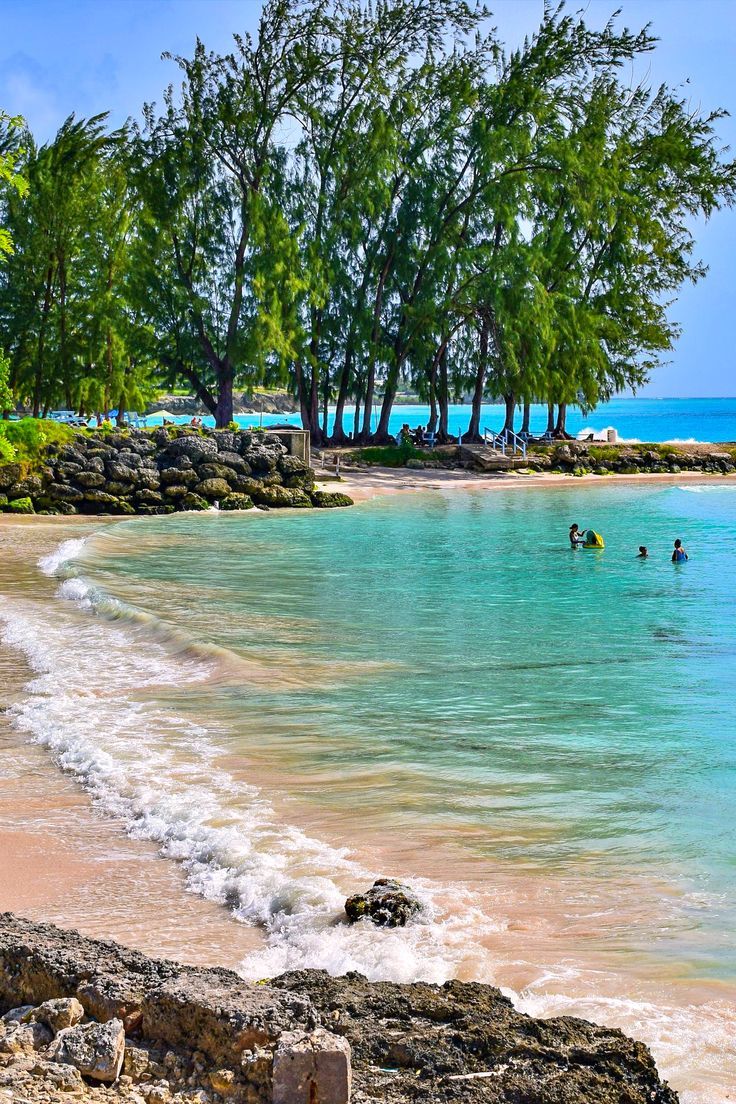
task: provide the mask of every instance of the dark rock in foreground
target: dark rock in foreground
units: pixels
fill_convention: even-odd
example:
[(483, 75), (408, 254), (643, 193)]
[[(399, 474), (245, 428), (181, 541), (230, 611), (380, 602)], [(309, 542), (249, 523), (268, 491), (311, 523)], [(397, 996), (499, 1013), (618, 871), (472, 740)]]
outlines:
[(677, 1095), (660, 1081), (649, 1049), (619, 1032), (570, 1018), (539, 1020), (521, 1014), (492, 986), (451, 982), (444, 985), (371, 983), (357, 973), (334, 979), (321, 970), (290, 973), (265, 984), (247, 984), (230, 971), (182, 966), (5, 913), (0, 920), (0, 1095), (36, 1104), (55, 1104), (72, 1099), (116, 1101), (120, 1104), (316, 1104), (348, 1104), (352, 1062), (353, 1104), (445, 1101), (502, 1104), (677, 1104)]
[(421, 902), (409, 887), (393, 879), (382, 878), (375, 881), (373, 886), (365, 893), (353, 894), (345, 901), (345, 910), (349, 920), (354, 923), (362, 919), (368, 919), (377, 925), (391, 927), (404, 926), (411, 917), (421, 911)]
[(617, 1030), (604, 1028), (573, 1017), (539, 1020), (519, 1013), (497, 988), (488, 985), (450, 981), (443, 985), (374, 983), (355, 973), (335, 978), (320, 970), (289, 973), (273, 980), (272, 985), (310, 998), (319, 1018), (350, 1041), (354, 1073), (354, 1104), (371, 1101), (400, 1102), (482, 1102), (492, 1104), (677, 1104), (678, 1095), (660, 1080), (650, 1050)]

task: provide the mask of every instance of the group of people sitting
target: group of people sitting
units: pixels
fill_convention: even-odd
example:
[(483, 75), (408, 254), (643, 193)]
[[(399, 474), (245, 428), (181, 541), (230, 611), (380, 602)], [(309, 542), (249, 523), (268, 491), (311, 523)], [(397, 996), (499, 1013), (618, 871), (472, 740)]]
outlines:
[(202, 417), (197, 417), (195, 416), (191, 418), (189, 425), (194, 428), (201, 428), (203, 424), (203, 420)]
[[(590, 548), (603, 548), (604, 544), (602, 536), (591, 529), (581, 530), (578, 524), (571, 524), (569, 531), (569, 540), (573, 550), (579, 547)], [(677, 563), (686, 562), (689, 558), (683, 546), (682, 542), (679, 538), (674, 541), (674, 546), (670, 562)], [(639, 546), (638, 554), (636, 558), (645, 559), (649, 557), (648, 547), (644, 546)]]
[(423, 447), (426, 443), (426, 435), (424, 427), (419, 425), (413, 431), (408, 424), (404, 422), (398, 435), (398, 444), (412, 444), (417, 447)]

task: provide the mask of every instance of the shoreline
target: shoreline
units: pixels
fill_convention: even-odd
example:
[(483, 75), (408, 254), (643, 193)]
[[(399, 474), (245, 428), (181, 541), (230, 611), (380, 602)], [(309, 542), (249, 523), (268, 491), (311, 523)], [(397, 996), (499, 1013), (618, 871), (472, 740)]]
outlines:
[(356, 504), (386, 495), (410, 492), (457, 490), (507, 490), (518, 487), (551, 488), (590, 486), (599, 487), (617, 485), (677, 485), (681, 483), (702, 483), (708, 485), (736, 485), (736, 475), (705, 475), (701, 472), (661, 473), (643, 473), (635, 475), (614, 475), (602, 476), (587, 474), (579, 477), (560, 473), (541, 473), (526, 475), (515, 473), (471, 474), (458, 470), (408, 470), (404, 468), (387, 468), (375, 466), (365, 469), (345, 468), (339, 479), (326, 478), (317, 470), (316, 482), (321, 489), (339, 489), (353, 498)]
[[(75, 794), (42, 839), (23, 821), (9, 847), (4, 847), (9, 867), (25, 873), (40, 860), (46, 864), (42, 881), (47, 891), (23, 907), (5, 898), (23, 883), (6, 881), (6, 869), (0, 866), (0, 906), (40, 919), (78, 926), (85, 934), (131, 943), (145, 951), (203, 965), (235, 965), (250, 951), (264, 942), (261, 932), (236, 921), (221, 906), (187, 892), (180, 868), (173, 862), (158, 863), (157, 845), (127, 838), (119, 822), (94, 810), (85, 791), (51, 764), (46, 752), (34, 746), (37, 762), (30, 772), (39, 784), (34, 796), (44, 822), (48, 816), (49, 771), (56, 771), (65, 782), (59, 789)], [(691, 483), (736, 485), (736, 478), (681, 474), (573, 478), (563, 475), (473, 475), (457, 472), (382, 470), (349, 472), (357, 501), (368, 501), (384, 494), (459, 490), (506, 489), (517, 485), (549, 487), (627, 483)], [(83, 518), (7, 518), (7, 526), (16, 532), (44, 531), (43, 547), (29, 549), (28, 574), (38, 576), (35, 565), (40, 555), (56, 547), (61, 539), (93, 532), (119, 519)], [(497, 944), (519, 948), (531, 933), (523, 919), (517, 932), (500, 933)], [(53, 906), (82, 884), (77, 917), (66, 917), (67, 904)], [(73, 868), (63, 862), (64, 851), (85, 856)], [(164, 913), (160, 901), (171, 901), (174, 894), (179, 904)], [(191, 926), (182, 933), (181, 912), (191, 915)], [(206, 948), (197, 936), (197, 926), (207, 929)], [(687, 1096), (692, 1100), (725, 1100), (729, 1097)], [(94, 914), (94, 901), (104, 897), (105, 908)], [(100, 880), (99, 871), (112, 866), (109, 880)], [(0, 808), (0, 825), (6, 830), (7, 816), (4, 807)], [(86, 850), (92, 842), (100, 846), (91, 858)], [(48, 599), (57, 582), (48, 579)], [(131, 900), (137, 913), (131, 929)], [(83, 825), (76, 835), (71, 829), (78, 820)], [(0, 548), (6, 526), (0, 520)], [(21, 685), (32, 675), (26, 666)], [(61, 849), (57, 843), (61, 837), (69, 841)], [(575, 940), (574, 927), (564, 937)], [(236, 932), (243, 936), (234, 948)], [(23, 735), (11, 730), (21, 744)], [(55, 882), (47, 877), (51, 871), (57, 876)], [(45, 532), (54, 539), (47, 546)], [(53, 787), (56, 799), (65, 800)], [(57, 846), (48, 850), (55, 837)]]

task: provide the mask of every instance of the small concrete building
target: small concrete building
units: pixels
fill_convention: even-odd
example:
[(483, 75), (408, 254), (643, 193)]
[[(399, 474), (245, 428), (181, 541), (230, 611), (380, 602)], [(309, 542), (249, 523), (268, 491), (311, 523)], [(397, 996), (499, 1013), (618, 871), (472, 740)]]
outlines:
[(277, 436), (287, 448), (289, 454), (301, 459), (311, 466), (311, 458), (310, 435), (309, 431), (287, 424), (280, 424), (266, 427), (267, 432)]

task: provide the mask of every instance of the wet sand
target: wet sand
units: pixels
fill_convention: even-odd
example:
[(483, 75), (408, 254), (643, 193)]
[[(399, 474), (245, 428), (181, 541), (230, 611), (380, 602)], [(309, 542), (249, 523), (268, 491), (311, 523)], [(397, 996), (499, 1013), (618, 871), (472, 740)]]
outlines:
[(576, 491), (582, 486), (601, 486), (609, 483), (634, 485), (641, 484), (676, 485), (689, 482), (698, 483), (736, 485), (736, 475), (710, 475), (694, 471), (678, 473), (645, 473), (634, 475), (620, 475), (598, 476), (592, 474), (576, 477), (560, 473), (541, 473), (525, 475), (517, 472), (478, 474), (456, 469), (437, 469), (414, 470), (381, 467), (353, 468), (343, 466), (339, 480), (325, 477), (324, 473), (317, 471), (317, 479), (321, 489), (349, 494), (356, 502), (365, 501), (384, 495), (412, 492), (467, 490), (508, 490), (512, 488), (568, 487)]
[[(0, 864), (0, 910), (75, 928), (87, 936), (115, 939), (153, 955), (170, 957), (191, 964), (236, 966), (248, 952), (262, 944), (261, 932), (231, 920), (225, 910), (186, 891), (181, 870), (176, 864), (160, 861), (154, 844), (128, 839), (117, 822), (94, 809), (82, 787), (52, 764), (46, 751), (30, 743), (12, 728), (5, 714), (33, 675), (19, 654), (0, 644)], [(86, 536), (111, 523), (106, 519), (13, 518), (4, 515), (0, 521), (0, 601), (54, 601), (55, 580), (46, 578), (36, 566), (39, 558), (51, 552), (62, 540)]]

